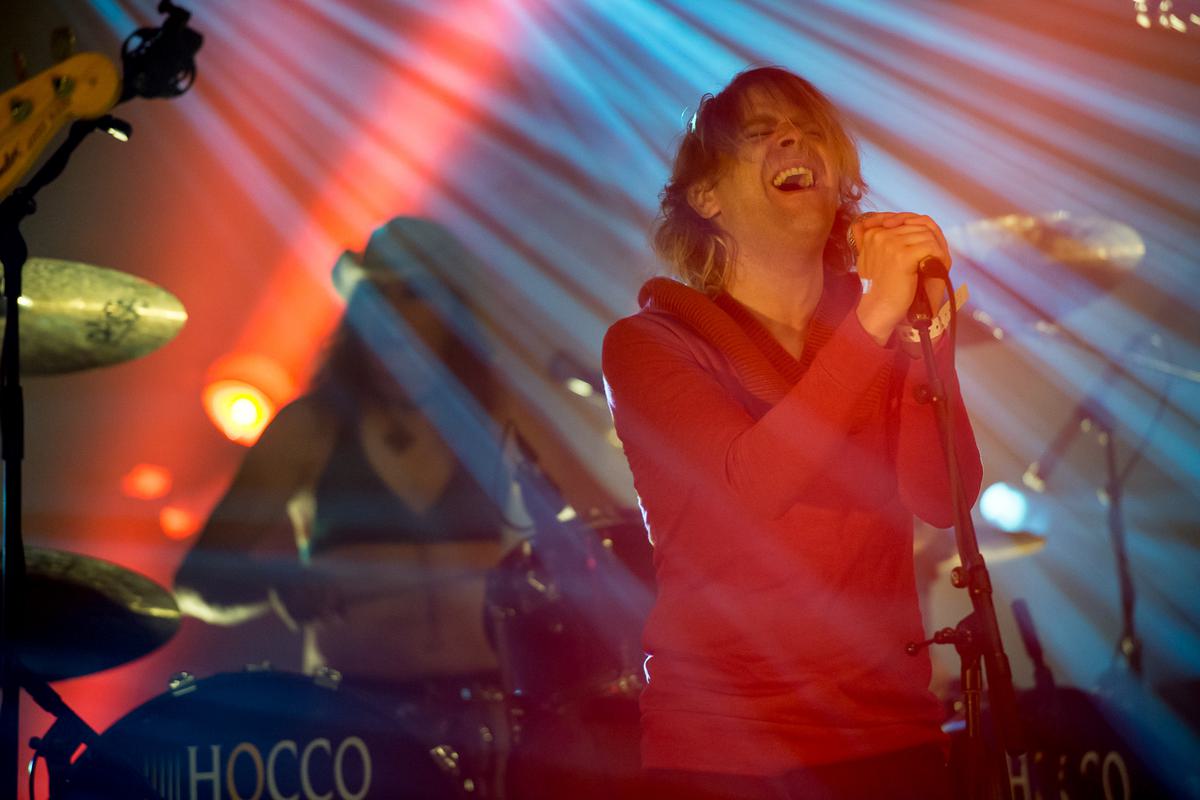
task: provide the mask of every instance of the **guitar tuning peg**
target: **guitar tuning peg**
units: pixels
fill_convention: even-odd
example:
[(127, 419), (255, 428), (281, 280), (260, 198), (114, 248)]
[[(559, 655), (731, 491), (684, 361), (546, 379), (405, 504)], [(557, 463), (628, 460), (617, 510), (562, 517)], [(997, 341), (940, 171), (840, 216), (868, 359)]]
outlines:
[(70, 26), (61, 26), (53, 30), (51, 34), (51, 52), (55, 62), (62, 62), (74, 55), (76, 50), (76, 34)]
[(15, 49), (12, 53), (12, 66), (17, 83), (24, 83), (28, 77), (28, 65), (26, 57), (24, 53)]

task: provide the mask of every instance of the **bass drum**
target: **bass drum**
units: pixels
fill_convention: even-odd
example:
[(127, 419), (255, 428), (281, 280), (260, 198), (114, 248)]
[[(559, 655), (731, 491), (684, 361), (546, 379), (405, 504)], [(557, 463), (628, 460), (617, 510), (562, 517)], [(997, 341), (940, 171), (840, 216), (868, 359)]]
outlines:
[(452, 745), (422, 740), (422, 725), (380, 712), (377, 706), (329, 681), (296, 674), (253, 671), (222, 674), (198, 681), (189, 676), (172, 682), (172, 690), (151, 700), (119, 720), (77, 759), (67, 778), (63, 800), (110, 800), (147, 796), (146, 787), (137, 785), (140, 776), (157, 797), (232, 800), (239, 798), (323, 798), (327, 800), (363, 800), (368, 797), (413, 800), (466, 796)]
[[(1018, 757), (1006, 756), (1010, 785), (1014, 798), (1062, 798), (1066, 800), (1129, 800), (1172, 797), (1174, 793), (1148, 761), (1146, 742), (1139, 742), (1136, 731), (1147, 722), (1108, 697), (1074, 688), (1049, 686), (1017, 693), (1017, 706), (1028, 752)], [(967, 797), (972, 776), (967, 775), (968, 747), (964, 721), (957, 717), (942, 727), (951, 734), (951, 761), (957, 796)], [(985, 707), (983, 715), (984, 734), (989, 747), (995, 747), (990, 710)], [(1179, 776), (1185, 773), (1172, 765)]]

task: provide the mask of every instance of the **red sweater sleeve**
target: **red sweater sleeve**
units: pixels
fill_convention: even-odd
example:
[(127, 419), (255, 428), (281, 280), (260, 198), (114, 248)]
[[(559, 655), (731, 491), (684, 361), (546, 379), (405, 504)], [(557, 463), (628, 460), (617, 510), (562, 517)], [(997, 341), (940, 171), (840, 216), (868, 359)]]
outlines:
[(603, 347), (603, 369), (616, 428), (637, 476), (639, 463), (695, 491), (722, 485), (749, 508), (772, 520), (786, 513), (816, 476), (838, 455), (848, 435), (856, 403), (891, 361), (896, 351), (878, 346), (861, 327), (855, 314), (847, 314), (799, 381), (779, 401), (756, 420), (739, 401), (735, 388), (721, 383), (721, 369), (706, 368), (704, 361), (722, 357), (670, 320), (646, 313), (619, 321), (608, 332)]

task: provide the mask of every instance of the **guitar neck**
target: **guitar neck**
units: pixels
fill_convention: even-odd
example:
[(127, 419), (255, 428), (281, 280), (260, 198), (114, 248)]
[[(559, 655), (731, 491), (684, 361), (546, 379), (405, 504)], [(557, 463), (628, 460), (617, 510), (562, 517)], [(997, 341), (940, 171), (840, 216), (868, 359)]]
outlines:
[(120, 90), (120, 78), (116, 68), (108, 58), (96, 53), (81, 53), (62, 62), (0, 95), (0, 111), (6, 112), (0, 132), (0, 196), (5, 195), (33, 165), (41, 153), (62, 127), (72, 120), (100, 117), (116, 103)]

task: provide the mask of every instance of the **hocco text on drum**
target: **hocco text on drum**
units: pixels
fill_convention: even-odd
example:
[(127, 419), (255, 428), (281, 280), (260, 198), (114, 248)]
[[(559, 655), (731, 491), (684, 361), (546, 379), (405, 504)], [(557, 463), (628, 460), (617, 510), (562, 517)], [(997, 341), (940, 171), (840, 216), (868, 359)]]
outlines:
[[(178, 762), (158, 765), (147, 777), (161, 795), (175, 794), (186, 785), (186, 797), (190, 800), (227, 797), (233, 800), (257, 800), (265, 796), (273, 800), (363, 800), (371, 793), (372, 763), (370, 749), (360, 736), (348, 736), (336, 744), (321, 736), (303, 744), (289, 738), (275, 742), (265, 754), (255, 743), (242, 741), (226, 754), (219, 743), (208, 745), (207, 765), (202, 746), (188, 746), (186, 772)], [(239, 777), (247, 774), (248, 769), (252, 790), (244, 795), (239, 786)], [(298, 784), (300, 791), (285, 793), (281, 786)]]

